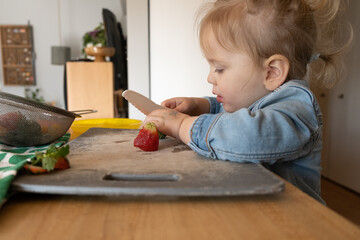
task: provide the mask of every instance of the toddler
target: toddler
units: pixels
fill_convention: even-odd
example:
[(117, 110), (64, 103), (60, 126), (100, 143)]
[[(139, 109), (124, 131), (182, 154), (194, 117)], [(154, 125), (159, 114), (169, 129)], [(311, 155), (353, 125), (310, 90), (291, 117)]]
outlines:
[(352, 34), (341, 47), (333, 38), (339, 35), (334, 27), (333, 21), (340, 7), (341, 0), (261, 0), (219, 0), (210, 4), (200, 21), (199, 30), (200, 46), (210, 66), (210, 70), (207, 80), (213, 86), (212, 93), (217, 97), (195, 98), (171, 98), (162, 103), (167, 109), (156, 110), (147, 116), (145, 122), (153, 121), (160, 132), (181, 140), (199, 154), (210, 158), (240, 162), (259, 163), (319, 201), (324, 203), (320, 195), (321, 160), (322, 140), (322, 118), (318, 103), (309, 88), (309, 75), (312, 81), (331, 87), (339, 78), (339, 66), (337, 58), (351, 42)]

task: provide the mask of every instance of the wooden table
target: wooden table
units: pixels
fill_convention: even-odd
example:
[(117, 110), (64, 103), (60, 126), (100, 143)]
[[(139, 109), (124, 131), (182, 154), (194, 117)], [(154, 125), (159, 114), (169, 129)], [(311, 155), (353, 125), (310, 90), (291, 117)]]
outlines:
[(287, 182), (285, 192), (274, 195), (216, 198), (123, 198), (24, 194), (13, 195), (0, 211), (0, 236), (2, 240), (34, 239), (38, 240), (45, 239), (145, 239), (224, 239), (228, 240), (233, 239), (360, 239), (360, 231), (358, 227), (325, 206), (320, 204)]

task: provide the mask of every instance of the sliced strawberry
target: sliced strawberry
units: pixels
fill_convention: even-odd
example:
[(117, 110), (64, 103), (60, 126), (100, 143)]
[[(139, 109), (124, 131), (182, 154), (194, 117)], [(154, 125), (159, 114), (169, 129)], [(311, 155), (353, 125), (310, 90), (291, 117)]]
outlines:
[(4, 127), (0, 125), (0, 136), (5, 136), (7, 134), (8, 130)]
[(35, 155), (32, 159), (31, 157), (30, 163), (25, 164), (24, 167), (27, 170), (35, 174), (44, 173), (46, 173), (55, 170), (63, 170), (69, 168), (70, 166), (69, 162), (66, 156), (68, 155), (69, 151), (69, 145), (66, 145), (61, 147), (57, 147), (53, 144), (47, 148), (46, 152), (37, 151), (36, 150)]
[(12, 130), (16, 129), (18, 122), (23, 118), (24, 118), (22, 114), (19, 112), (8, 112), (8, 113), (0, 115), (0, 126), (1, 126), (7, 129)]
[(32, 173), (33, 174), (37, 174), (48, 173), (49, 171), (39, 166), (37, 166), (26, 163), (24, 166), (24, 169)]
[(58, 157), (57, 159), (57, 163), (56, 161), (54, 169), (58, 170), (62, 170), (65, 169), (70, 168), (70, 165), (68, 159), (64, 157)]
[[(38, 174), (47, 173), (53, 170), (47, 170), (42, 167), (26, 163), (24, 166), (24, 169), (32, 173), (33, 174)], [(58, 157), (54, 167), (54, 170), (62, 170), (70, 168), (70, 165), (68, 160), (64, 157)]]
[(40, 126), (41, 127), (41, 131), (43, 134), (57, 132), (61, 129), (61, 126), (58, 124), (54, 122), (47, 120), (38, 120), (37, 122)]
[(143, 126), (143, 127), (139, 132), (138, 136), (135, 138), (134, 142), (134, 146), (139, 148), (143, 150), (144, 151), (154, 151), (158, 150), (159, 142), (159, 135), (155, 124), (150, 122)]

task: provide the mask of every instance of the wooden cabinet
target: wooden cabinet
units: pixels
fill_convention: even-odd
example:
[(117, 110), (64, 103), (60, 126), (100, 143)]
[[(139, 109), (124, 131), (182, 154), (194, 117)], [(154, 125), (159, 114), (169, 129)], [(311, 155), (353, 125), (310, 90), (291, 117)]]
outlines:
[(35, 80), (34, 53), (33, 48), (32, 27), (28, 25), (0, 25), (1, 39), (2, 70), (4, 81), (4, 85), (35, 85)]
[(66, 67), (67, 95), (67, 100), (68, 110), (72, 111), (90, 109), (97, 110), (97, 113), (87, 114), (89, 115), (83, 115), (81, 119), (108, 118), (116, 117), (115, 105), (115, 97), (113, 79), (113, 66), (112, 62), (67, 62)]

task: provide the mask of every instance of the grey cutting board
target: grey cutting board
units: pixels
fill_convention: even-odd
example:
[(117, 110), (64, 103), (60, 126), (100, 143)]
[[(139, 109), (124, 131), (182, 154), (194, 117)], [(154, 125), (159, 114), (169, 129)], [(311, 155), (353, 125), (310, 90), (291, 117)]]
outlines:
[(248, 163), (240, 163), (204, 158), (194, 152), (186, 145), (170, 137), (160, 140), (159, 150), (154, 152), (146, 152), (132, 146), (139, 130), (92, 128), (74, 140), (69, 143), (70, 147), (69, 160), (72, 168), (40, 175), (33, 175), (21, 172), (12, 183), (11, 191), (53, 194), (90, 195), (125, 196), (227, 196), (269, 194), (277, 193), (284, 190), (284, 182), (260, 165)]

